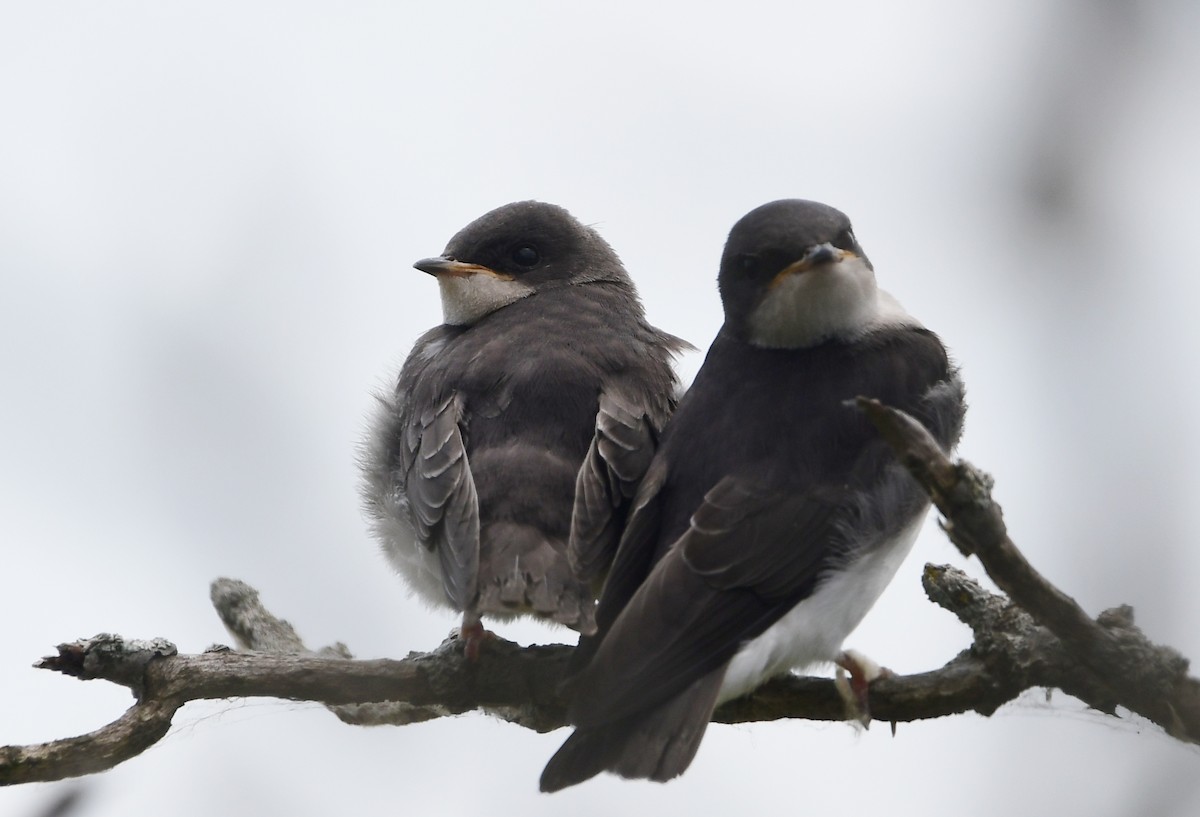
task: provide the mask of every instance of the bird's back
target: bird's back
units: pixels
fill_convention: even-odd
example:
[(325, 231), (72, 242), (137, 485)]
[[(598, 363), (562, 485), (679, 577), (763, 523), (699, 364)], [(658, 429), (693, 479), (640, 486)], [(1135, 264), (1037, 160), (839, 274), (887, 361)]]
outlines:
[(653, 407), (654, 423), (660, 426), (669, 414), (674, 382), (669, 356), (678, 343), (646, 323), (630, 287), (610, 281), (549, 289), (500, 309), (468, 328), (441, 326), (419, 340), (399, 379), (411, 388), (400, 397), (399, 428), (419, 426), (418, 407), (439, 405), (454, 394), (463, 401), (462, 434), (478, 498), (480, 531), (479, 612), (493, 615), (533, 610), (569, 623), (581, 614), (590, 622), (590, 591), (572, 577), (565, 558), (576, 478), (594, 433), (600, 391), (615, 382)]

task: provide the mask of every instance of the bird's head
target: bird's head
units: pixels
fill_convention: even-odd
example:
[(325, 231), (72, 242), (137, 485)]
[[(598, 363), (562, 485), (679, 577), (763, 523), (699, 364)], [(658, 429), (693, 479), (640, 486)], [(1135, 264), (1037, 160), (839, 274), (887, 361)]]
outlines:
[(419, 260), (413, 266), (438, 278), (446, 324), (470, 325), (498, 309), (541, 290), (559, 286), (604, 280), (629, 285), (629, 278), (614, 250), (593, 230), (583, 225), (561, 207), (536, 201), (523, 201), (500, 206), (469, 224), (452, 238), (441, 256)]
[(728, 331), (744, 341), (765, 348), (804, 348), (831, 339), (851, 339), (885, 323), (900, 323), (907, 317), (893, 300), (877, 288), (873, 268), (854, 235), (849, 218), (837, 209), (812, 201), (793, 199), (772, 202), (754, 209), (736, 223), (729, 235), (721, 262), (719, 284)]

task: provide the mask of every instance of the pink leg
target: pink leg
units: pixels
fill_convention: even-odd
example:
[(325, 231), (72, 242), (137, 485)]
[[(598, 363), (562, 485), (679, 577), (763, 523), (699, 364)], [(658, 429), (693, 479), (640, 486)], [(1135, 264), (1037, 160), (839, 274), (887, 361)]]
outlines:
[[(856, 720), (865, 727), (869, 726), (871, 719), (869, 704), (869, 684), (878, 678), (894, 676), (891, 670), (881, 667), (871, 659), (853, 650), (846, 650), (841, 653), (835, 662), (839, 668), (835, 682), (846, 704), (850, 719)], [(848, 672), (850, 679), (845, 678)]]
[(478, 614), (465, 613), (460, 628), (460, 637), (464, 643), (464, 654), (468, 661), (475, 663), (478, 659), (481, 647), (485, 639), (495, 636), (485, 629)]

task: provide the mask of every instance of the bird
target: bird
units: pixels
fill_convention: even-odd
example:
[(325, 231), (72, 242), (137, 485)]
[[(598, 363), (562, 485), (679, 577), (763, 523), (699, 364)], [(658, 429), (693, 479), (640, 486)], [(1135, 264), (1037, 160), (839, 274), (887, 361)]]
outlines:
[(501, 206), (476, 219), (451, 238), (442, 255), (416, 261), (414, 267), (437, 278), (444, 321), (420, 336), (401, 368), (394, 389), (381, 396), (360, 451), (361, 491), (366, 517), (386, 556), (418, 597), (433, 606), (447, 606), (463, 614), (460, 632), (468, 658), (476, 659), (486, 634), (482, 617), (504, 620), (526, 613), (585, 632), (593, 632), (596, 589), (615, 551), (620, 523), (678, 397), (673, 355), (691, 345), (648, 324), (634, 285), (616, 253), (599, 234), (554, 204), (525, 200)]
[(766, 679), (814, 664), (832, 662), (849, 669), (857, 693), (880, 668), (842, 643), (870, 609), (909, 552), (930, 504), (927, 498), (854, 404), (858, 396), (872, 397), (914, 415), (948, 451), (961, 435), (965, 410), (965, 388), (942, 343), (882, 289), (845, 213), (819, 202), (790, 198), (761, 205), (735, 223), (722, 254), (718, 279), (725, 320), (664, 433), (632, 502), (598, 605), (596, 633), (579, 641), (564, 688), (573, 732), (543, 770), (540, 789), (554, 792), (606, 772), (664, 782), (682, 774), (694, 758), (716, 705), (751, 692)]

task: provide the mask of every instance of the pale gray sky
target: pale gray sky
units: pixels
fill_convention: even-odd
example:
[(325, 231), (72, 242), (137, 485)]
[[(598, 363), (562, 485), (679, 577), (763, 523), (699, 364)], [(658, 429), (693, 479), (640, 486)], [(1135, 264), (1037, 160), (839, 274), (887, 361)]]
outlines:
[[(1150, 635), (1200, 658), (1200, 531), (1191, 512), (1200, 491), (1196, 227), (1200, 206), (1200, 109), (1195, 92), (1200, 9), (1189, 3), (860, 3), (421, 3), (0, 3), (0, 508), (0, 743), (27, 743), (78, 734), (116, 718), (131, 701), (122, 690), (29, 669), (57, 643), (103, 631), (170, 638), (187, 652), (227, 639), (207, 601), (207, 582), (222, 574), (247, 580), (315, 646), (342, 639), (362, 658), (433, 648), (456, 622), (409, 599), (367, 536), (357, 507), (354, 452), (374, 390), (389, 379), (418, 334), (441, 318), (435, 285), (410, 262), (439, 252), (453, 232), (491, 207), (530, 196), (560, 204), (599, 229), (625, 259), (655, 323), (705, 348), (721, 322), (715, 270), (727, 229), (751, 207), (779, 197), (819, 198), (848, 212), (884, 286), (947, 341), (963, 368), (972, 404), (962, 453), (993, 474), (1014, 537), (1038, 567), (1092, 611), (1130, 602)], [(553, 797), (536, 794), (539, 771), (567, 733), (541, 736), (476, 715), (399, 729), (347, 728), (319, 707), (263, 700), (187, 706), (163, 744), (87, 784), (82, 814), (432, 814), (591, 814), (789, 809), (803, 813), (1189, 815), (1200, 810), (1197, 755), (1146, 726), (1087, 714), (1060, 692), (1049, 704), (1034, 694), (989, 719), (963, 716), (856, 734), (849, 726), (794, 723), (712, 728), (689, 774), (666, 787), (604, 778)], [(849, 643), (903, 673), (936, 668), (969, 643), (967, 630), (923, 598), (918, 581), (923, 561), (966, 563), (931, 523), (887, 594)], [(0, 789), (0, 815), (33, 815), (66, 783)], [(499, 630), (524, 642), (567, 638), (531, 624)]]

